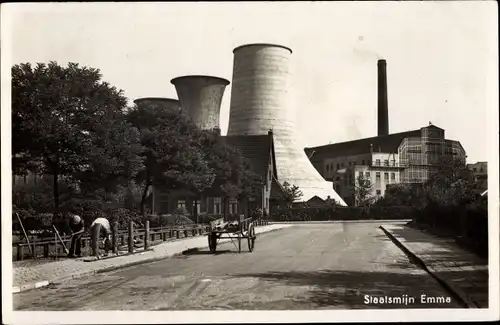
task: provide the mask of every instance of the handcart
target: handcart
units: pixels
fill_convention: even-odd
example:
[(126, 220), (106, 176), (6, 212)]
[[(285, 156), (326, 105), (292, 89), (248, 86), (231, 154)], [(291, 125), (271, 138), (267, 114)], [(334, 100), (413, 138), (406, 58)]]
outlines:
[(236, 239), (238, 252), (241, 253), (241, 240), (247, 239), (249, 252), (253, 252), (255, 245), (256, 236), (254, 223), (252, 222), (252, 218), (248, 218), (240, 221), (226, 222), (222, 218), (211, 222), (210, 223), (210, 229), (208, 235), (209, 248), (211, 253), (215, 253), (216, 251), (217, 245), (220, 239), (230, 239), (232, 243), (236, 246), (234, 239)]

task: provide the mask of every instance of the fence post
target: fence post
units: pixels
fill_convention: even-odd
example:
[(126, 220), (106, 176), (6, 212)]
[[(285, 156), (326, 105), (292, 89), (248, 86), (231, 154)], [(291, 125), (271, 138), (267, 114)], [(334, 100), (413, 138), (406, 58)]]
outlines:
[(201, 236), (203, 234), (203, 230), (200, 226), (200, 228), (198, 228), (199, 235)]
[(177, 230), (176, 233), (176, 238), (179, 239), (180, 239), (180, 230)]
[(49, 243), (45, 243), (44, 246), (44, 257), (47, 258), (49, 257), (49, 245), (50, 245)]
[(184, 231), (184, 237), (188, 237), (188, 231), (186, 228)]
[(36, 241), (36, 239), (32, 239), (32, 255), (33, 259), (37, 259)]
[(147, 250), (149, 245), (150, 234), (149, 225), (149, 220), (146, 220), (145, 223), (145, 227), (144, 244), (144, 250)]
[(133, 237), (134, 231), (133, 221), (130, 220), (129, 222), (128, 231), (128, 251), (129, 253), (133, 253), (134, 249), (134, 241)]
[(23, 250), (23, 246), (20, 244), (18, 244), (17, 249), (17, 260), (23, 260), (24, 251)]
[(112, 240), (113, 252), (114, 254), (118, 254), (118, 222), (116, 221), (114, 221), (112, 225)]

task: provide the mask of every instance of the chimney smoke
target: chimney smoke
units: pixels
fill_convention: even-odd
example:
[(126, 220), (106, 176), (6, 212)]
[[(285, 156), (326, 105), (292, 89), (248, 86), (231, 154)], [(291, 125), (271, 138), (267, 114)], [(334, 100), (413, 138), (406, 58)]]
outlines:
[(387, 82), (386, 61), (385, 59), (380, 59), (377, 64), (378, 70), (378, 132), (378, 136), (384, 136), (389, 134), (388, 106)]

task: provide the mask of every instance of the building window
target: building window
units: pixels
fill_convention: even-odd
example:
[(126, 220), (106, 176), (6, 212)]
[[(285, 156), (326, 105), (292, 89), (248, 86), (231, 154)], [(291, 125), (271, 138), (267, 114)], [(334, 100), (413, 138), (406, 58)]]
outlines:
[(215, 199), (214, 197), (214, 214), (220, 214), (221, 212), (221, 201), (222, 201), (220, 197), (216, 197)]
[(366, 178), (370, 178), (370, 172), (365, 172), (365, 176)]
[(184, 200), (178, 200), (177, 204), (177, 208), (180, 209), (185, 209), (186, 207), (186, 201)]
[(201, 206), (200, 201), (193, 201), (193, 208), (196, 209), (197, 213), (200, 214), (201, 212)]
[(326, 172), (329, 172), (330, 166), (328, 163), (326, 166)]
[(365, 160), (362, 160), (362, 165), (365, 165)]
[(348, 165), (351, 166), (351, 162), (348, 162)]
[(229, 212), (230, 214), (234, 214), (238, 213), (238, 200), (233, 198), (229, 200)]
[(395, 180), (395, 173), (391, 173), (391, 179), (394, 180)]
[(389, 180), (389, 173), (385, 172), (387, 173), (384, 173), (384, 178), (385, 180)]
[(395, 160), (393, 158), (392, 162), (392, 166), (395, 166)]
[(379, 181), (380, 181), (380, 176), (381, 178), (380, 172), (376, 172), (376, 180)]
[(389, 161), (388, 160), (384, 160), (384, 166), (389, 166)]
[(355, 166), (357, 162), (355, 161), (351, 164), (353, 164), (353, 166)]
[(380, 166), (380, 159), (376, 159), (376, 166)]
[(337, 166), (337, 171), (339, 168), (339, 164), (337, 162), (336, 168)]
[(344, 163), (342, 161), (341, 165), (342, 169), (344, 167)]
[(376, 190), (376, 194), (379, 195), (381, 195), (381, 190)]

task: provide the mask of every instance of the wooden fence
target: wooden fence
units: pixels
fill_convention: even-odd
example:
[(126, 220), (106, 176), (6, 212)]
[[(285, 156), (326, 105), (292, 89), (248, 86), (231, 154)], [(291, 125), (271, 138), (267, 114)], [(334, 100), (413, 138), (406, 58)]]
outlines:
[[(129, 223), (128, 229), (123, 229), (113, 232), (113, 252), (127, 250), (130, 254), (138, 249), (142, 249), (146, 250), (152, 246), (165, 242), (178, 240), (191, 237), (207, 235), (210, 227), (206, 224), (195, 224), (191, 225), (149, 228), (149, 223), (147, 220), (144, 228), (134, 228), (133, 223)], [(32, 237), (29, 244), (25, 242), (21, 243), (17, 242), (13, 242), (13, 261), (29, 258), (57, 258), (65, 255), (61, 242), (58, 238), (50, 239), (45, 239), (37, 241)], [(91, 255), (91, 238), (89, 234), (82, 237), (82, 255)], [(62, 240), (69, 250), (71, 243), (71, 236), (61, 236)], [(256, 219), (254, 222), (256, 226), (268, 225), (268, 220)]]

